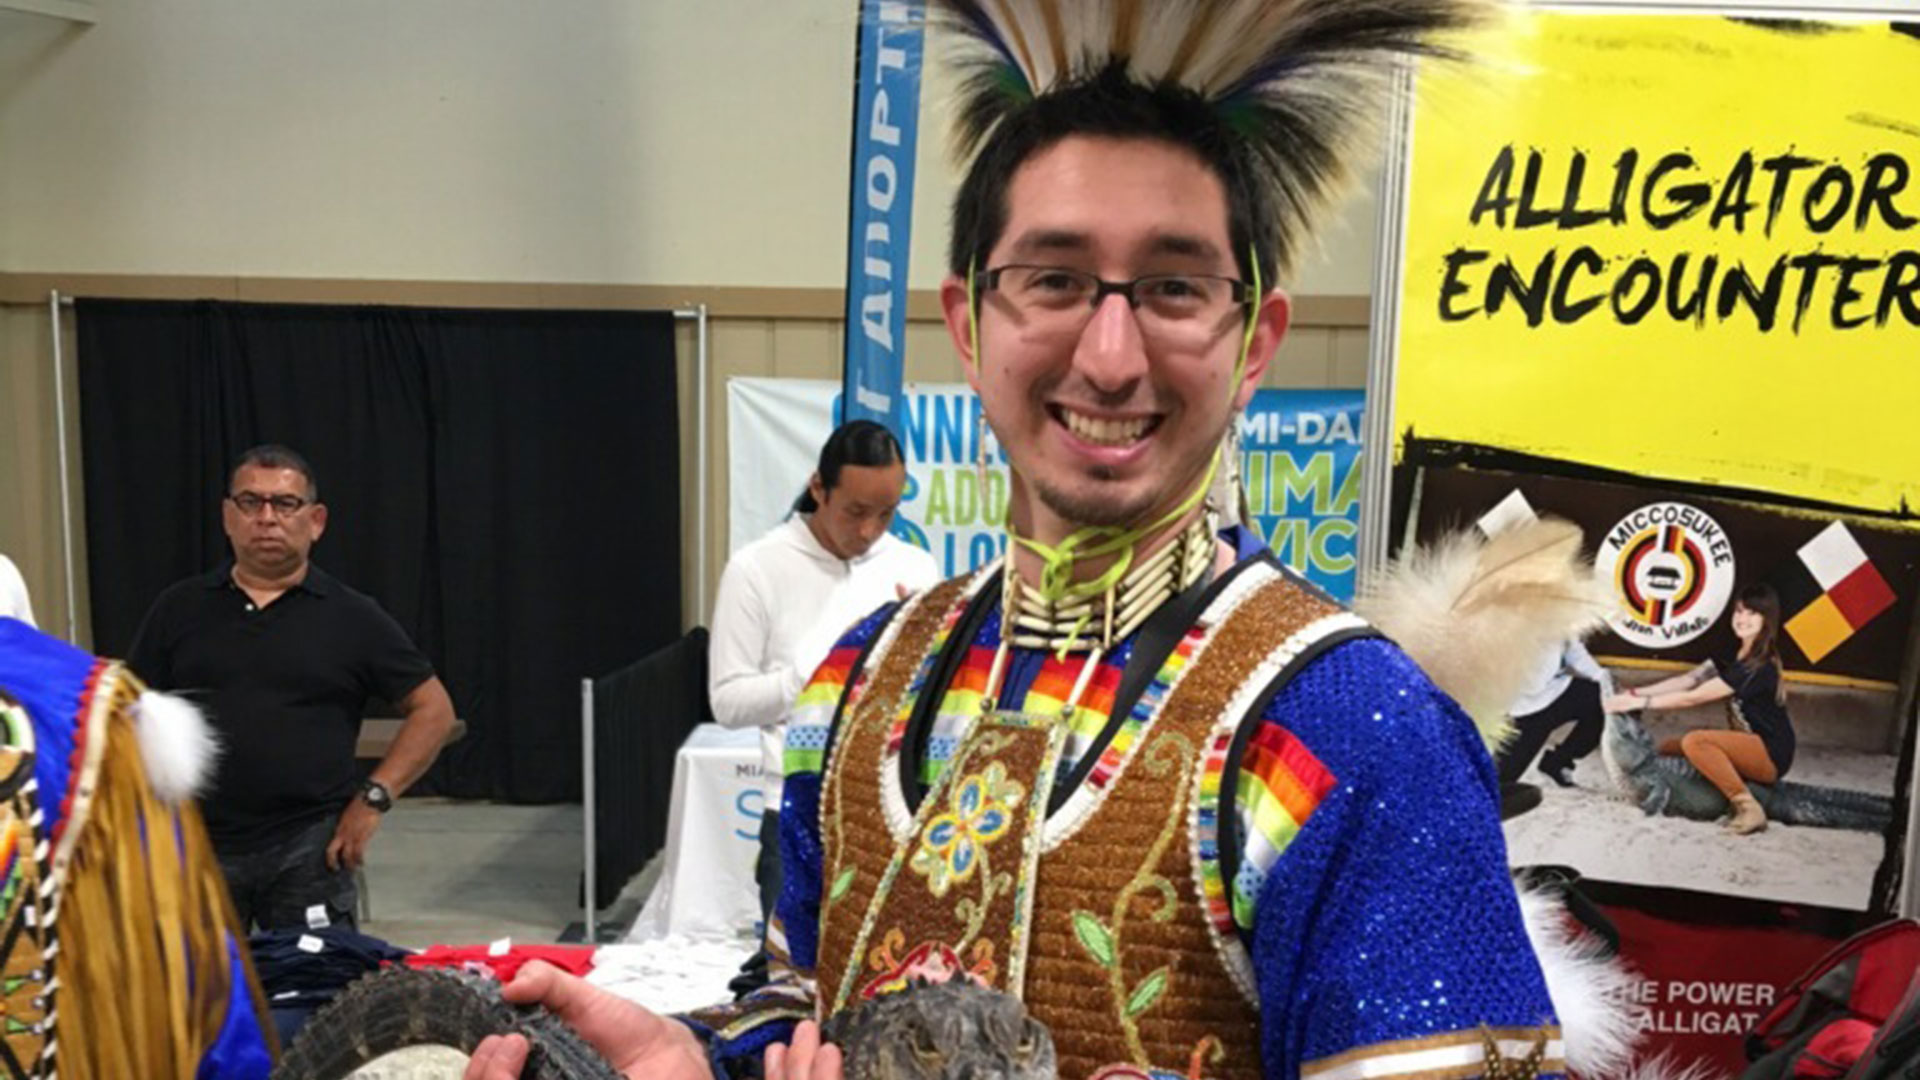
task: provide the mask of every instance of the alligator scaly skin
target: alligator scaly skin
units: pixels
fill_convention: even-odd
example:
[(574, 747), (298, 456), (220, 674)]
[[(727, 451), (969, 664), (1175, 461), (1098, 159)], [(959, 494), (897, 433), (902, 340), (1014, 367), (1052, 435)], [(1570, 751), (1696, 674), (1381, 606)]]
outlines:
[(622, 1080), (604, 1059), (560, 1021), (542, 1009), (510, 1005), (499, 997), (499, 984), (490, 977), (452, 970), (394, 967), (360, 978), (307, 1021), (272, 1075), (272, 1080), (341, 1080), (380, 1057), (413, 1046), (443, 1046), (469, 1056), (485, 1036), (518, 1032), (527, 1037), (533, 1049), (521, 1074), (524, 1080)]
[(826, 1039), (842, 1048), (848, 1077), (870, 1080), (1055, 1080), (1057, 1059), (1049, 1033), (1013, 996), (979, 986), (963, 978), (944, 983), (919, 982), (833, 1016), (822, 1031)]
[[(1636, 717), (1626, 714), (1609, 714), (1601, 751), (1608, 770), (1621, 791), (1644, 812), (1711, 822), (1729, 814), (1728, 800), (1683, 757), (1658, 755), (1654, 741)], [(1847, 789), (1783, 781), (1773, 785), (1749, 783), (1748, 788), (1762, 806), (1769, 820), (1783, 824), (1884, 833), (1892, 819), (1892, 799), (1887, 796)]]

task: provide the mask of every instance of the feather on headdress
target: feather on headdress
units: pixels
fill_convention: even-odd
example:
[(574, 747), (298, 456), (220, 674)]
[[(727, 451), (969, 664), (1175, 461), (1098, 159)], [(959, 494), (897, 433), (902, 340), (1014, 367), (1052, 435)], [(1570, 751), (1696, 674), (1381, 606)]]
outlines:
[(954, 135), (955, 157), (964, 161), (973, 155), (1002, 121), (1040, 98), (1118, 71), (1142, 88), (1177, 88), (1206, 102), (1242, 148), (1251, 183), (1271, 193), (1278, 226), (1274, 256), (1280, 269), (1289, 267), (1318, 212), (1330, 202), (1348, 178), (1350, 153), (1386, 112), (1399, 56), (1457, 56), (1437, 37), (1474, 24), (1491, 8), (1492, 0), (934, 0), (933, 7), (954, 35), (953, 60), (961, 73), (960, 108)]

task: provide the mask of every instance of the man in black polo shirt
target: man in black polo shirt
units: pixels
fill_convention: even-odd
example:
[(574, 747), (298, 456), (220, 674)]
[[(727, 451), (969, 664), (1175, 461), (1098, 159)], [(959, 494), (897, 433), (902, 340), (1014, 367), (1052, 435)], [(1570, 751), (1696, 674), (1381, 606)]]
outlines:
[[(234, 558), (214, 571), (173, 584), (155, 601), (136, 635), (127, 663), (151, 686), (184, 694), (207, 710), (223, 744), (214, 783), (202, 800), (203, 813), (242, 922), (268, 928), (352, 924), (356, 897), (353, 876), (385, 811), (429, 767), (454, 725), (453, 707), (430, 664), (379, 605), (313, 566), (308, 555), (328, 523), (313, 470), (301, 454), (270, 444), (245, 452), (232, 470), (221, 513)], [(397, 702), (406, 720), (391, 749), (365, 784), (354, 784), (355, 742), (370, 697)]]

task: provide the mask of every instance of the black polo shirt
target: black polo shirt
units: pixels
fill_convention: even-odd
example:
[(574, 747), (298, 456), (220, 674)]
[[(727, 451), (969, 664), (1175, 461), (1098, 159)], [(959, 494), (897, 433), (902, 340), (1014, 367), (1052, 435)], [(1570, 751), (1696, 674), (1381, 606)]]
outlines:
[(132, 670), (153, 687), (178, 693), (204, 708), (223, 742), (214, 780), (201, 799), (203, 812), (216, 846), (228, 852), (261, 849), (320, 816), (338, 811), (355, 793), (354, 767), (356, 738), (370, 698), (399, 701), (433, 674), (431, 664), (413, 645), (399, 625), (372, 600), (310, 564), (306, 579), (260, 610), (233, 581), (231, 561), (213, 572), (176, 583), (159, 596), (141, 624), (127, 661)]

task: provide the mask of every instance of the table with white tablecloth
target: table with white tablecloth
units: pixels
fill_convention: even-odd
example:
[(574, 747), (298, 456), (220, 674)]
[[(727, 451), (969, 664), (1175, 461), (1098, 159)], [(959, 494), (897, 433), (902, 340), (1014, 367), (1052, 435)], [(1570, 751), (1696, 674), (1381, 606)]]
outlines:
[(751, 932), (760, 918), (758, 891), (753, 877), (763, 808), (759, 729), (730, 730), (713, 723), (698, 725), (676, 753), (661, 876), (624, 940), (637, 942), (676, 934), (702, 937), (735, 936)]

